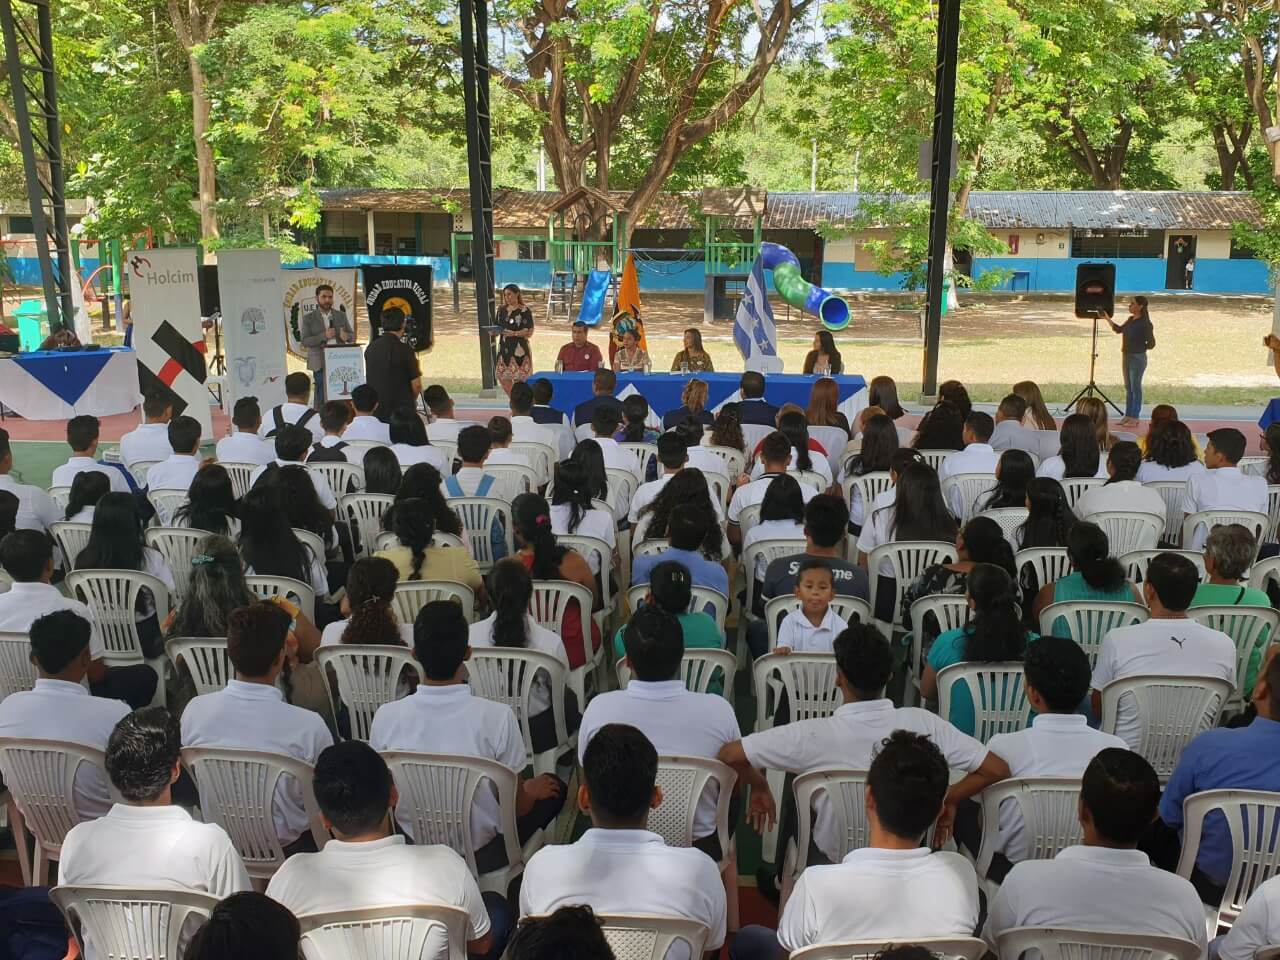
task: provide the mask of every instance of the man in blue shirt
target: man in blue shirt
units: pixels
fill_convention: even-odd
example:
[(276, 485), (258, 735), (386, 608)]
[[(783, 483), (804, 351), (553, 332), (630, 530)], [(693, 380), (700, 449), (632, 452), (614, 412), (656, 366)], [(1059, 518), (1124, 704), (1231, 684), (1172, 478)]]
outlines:
[[(1181, 832), (1183, 828), (1183, 801), (1191, 794), (1218, 789), (1242, 789), (1280, 791), (1280, 646), (1272, 645), (1260, 670), (1252, 697), (1258, 716), (1246, 727), (1213, 729), (1200, 734), (1184, 749), (1161, 800), (1159, 811), (1164, 824)], [(1230, 876), (1234, 847), (1224, 816), (1213, 812), (1206, 818), (1197, 855), (1195, 870), (1191, 878), (1206, 903), (1217, 903)]]
[(675, 561), (684, 565), (690, 572), (693, 585), (714, 589), (729, 596), (727, 572), (720, 563), (706, 559), (699, 551), (710, 523), (715, 522), (714, 516), (708, 516), (693, 504), (681, 503), (673, 508), (668, 519), (669, 548), (657, 554), (634, 558), (631, 585), (649, 583), (652, 568), (665, 561)]
[(619, 417), (621, 420), (621, 403), (614, 397), (617, 381), (614, 371), (607, 368), (596, 369), (593, 379), (593, 396), (575, 407), (573, 415), (574, 427), (581, 427), (592, 423), (594, 413), (597, 407), (603, 404), (607, 404), (617, 408)]
[(740, 390), (741, 400), (739, 404), (740, 423), (745, 424), (754, 424), (775, 427), (779, 408), (764, 399), (765, 385), (764, 375), (757, 371), (746, 371), (740, 379)]

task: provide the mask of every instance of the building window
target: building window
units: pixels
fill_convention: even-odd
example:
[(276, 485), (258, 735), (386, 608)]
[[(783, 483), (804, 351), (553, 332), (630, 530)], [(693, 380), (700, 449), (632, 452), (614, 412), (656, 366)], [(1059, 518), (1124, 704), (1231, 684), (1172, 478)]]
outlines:
[(1231, 240), (1229, 256), (1230, 259), (1257, 259), (1257, 255), (1254, 250), (1233, 237)]
[(352, 236), (332, 236), (326, 235), (321, 240), (320, 252), (336, 254), (357, 254), (363, 252), (363, 238)]
[(542, 240), (519, 240), (517, 244), (517, 260), (526, 261), (543, 261), (547, 260), (546, 249), (546, 242)]
[(8, 232), (12, 234), (34, 234), (33, 220), (31, 216), (15, 215), (9, 215), (8, 220), (9, 227)]
[(1139, 229), (1073, 229), (1071, 256), (1075, 258), (1149, 258), (1160, 259), (1164, 257), (1165, 237), (1164, 231)]
[(396, 254), (402, 256), (414, 256), (418, 255), (416, 236), (402, 236), (397, 238), (396, 245)]

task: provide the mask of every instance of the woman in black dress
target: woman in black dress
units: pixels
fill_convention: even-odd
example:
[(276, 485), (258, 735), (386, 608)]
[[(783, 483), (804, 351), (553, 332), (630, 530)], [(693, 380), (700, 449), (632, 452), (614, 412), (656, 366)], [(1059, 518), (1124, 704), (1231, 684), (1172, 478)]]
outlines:
[(499, 308), (497, 319), (501, 331), (495, 334), (499, 339), (495, 369), (497, 380), (507, 394), (510, 394), (513, 383), (526, 381), (532, 372), (532, 355), (530, 341), (534, 331), (533, 315), (528, 307), (523, 304), (520, 288), (514, 284), (508, 284), (502, 289), (503, 305)]

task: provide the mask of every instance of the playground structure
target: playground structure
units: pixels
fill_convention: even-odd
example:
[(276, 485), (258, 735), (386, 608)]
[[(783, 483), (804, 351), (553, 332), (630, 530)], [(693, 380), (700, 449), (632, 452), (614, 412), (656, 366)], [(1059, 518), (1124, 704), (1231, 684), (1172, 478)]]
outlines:
[(826, 329), (837, 332), (846, 328), (850, 321), (850, 312), (847, 302), (842, 298), (807, 281), (802, 277), (798, 260), (789, 249), (779, 244), (763, 242), (760, 253), (763, 268), (772, 271), (775, 290), (783, 300), (803, 311), (819, 317)]

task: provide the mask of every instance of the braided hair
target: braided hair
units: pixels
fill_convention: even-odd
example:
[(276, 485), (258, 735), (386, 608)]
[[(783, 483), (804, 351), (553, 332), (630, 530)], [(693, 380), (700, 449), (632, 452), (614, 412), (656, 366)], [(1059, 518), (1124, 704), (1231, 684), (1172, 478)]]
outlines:
[(341, 643), (346, 644), (403, 646), (404, 642), (400, 632), (400, 626), (392, 604), (398, 579), (397, 569), (388, 559), (377, 557), (365, 557), (356, 561), (349, 572), (346, 586), (350, 617), (341, 635)]
[(410, 549), (412, 554), (413, 566), (408, 580), (420, 579), (421, 570), (426, 558), (426, 552), (430, 545), (436, 529), (434, 512), (426, 501), (419, 498), (410, 498), (399, 502), (396, 506), (393, 522), (393, 530), (400, 544)]

